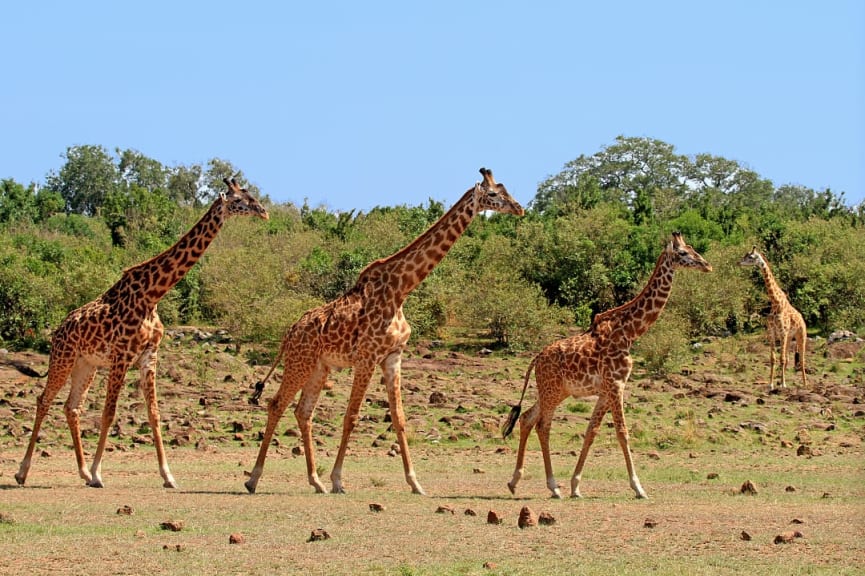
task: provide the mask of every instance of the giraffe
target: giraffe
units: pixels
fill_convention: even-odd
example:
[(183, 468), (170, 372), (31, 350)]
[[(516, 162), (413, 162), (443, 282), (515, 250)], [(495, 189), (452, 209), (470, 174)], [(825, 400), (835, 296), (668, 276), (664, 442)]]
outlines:
[[(41, 426), (54, 398), (67, 382), (71, 380), (71, 388), (64, 410), (71, 433), (80, 477), (91, 487), (103, 487), (101, 464), (109, 431), (114, 420), (118, 396), (124, 384), (124, 378), (131, 365), (137, 361), (140, 374), (140, 387), (145, 400), (164, 487), (177, 488), (176, 483), (169, 469), (162, 441), (155, 385), (157, 352), (165, 329), (157, 313), (157, 304), (200, 258), (230, 216), (251, 215), (267, 220), (269, 216), (265, 208), (233, 179), (224, 179), (229, 191), (221, 194), (196, 224), (172, 246), (153, 258), (124, 270), (120, 279), (97, 299), (69, 313), (53, 335), (45, 390), (38, 398), (35, 421), (26, 452), (15, 478), (19, 485), (25, 484)], [(98, 368), (108, 368), (109, 372), (105, 403), (102, 414), (99, 440), (90, 471), (86, 468), (78, 420), (87, 394)]]
[[(583, 469), (589, 449), (607, 412), (612, 412), (617, 438), (623, 452), (631, 486), (639, 499), (648, 497), (641, 485), (633, 465), (623, 407), (624, 389), (632, 369), (631, 346), (659, 317), (670, 295), (675, 269), (690, 268), (705, 272), (712, 271), (712, 266), (685, 241), (680, 233), (675, 232), (658, 259), (654, 271), (641, 293), (628, 303), (596, 315), (590, 328), (580, 334), (554, 342), (542, 350), (531, 362), (526, 373), (520, 402), (513, 407), (503, 430), (506, 439), (520, 418), (520, 438), (515, 470), (508, 487), (513, 495), (523, 472), (526, 444), (532, 430), (536, 425), (543, 456), (548, 487), (555, 498), (563, 497), (554, 477), (550, 455), (549, 438), (553, 414), (558, 405), (569, 396), (578, 398), (598, 396), (571, 482), (571, 497), (581, 497), (579, 488)], [(520, 417), (521, 407), (531, 372), (535, 369), (539, 401)]]
[(407, 297), (439, 263), (477, 215), (486, 209), (521, 216), (525, 211), (494, 178), (491, 170), (480, 168), (483, 180), (468, 190), (455, 205), (426, 231), (393, 255), (373, 262), (361, 271), (355, 285), (339, 298), (305, 313), (288, 329), (270, 371), (257, 386), (257, 395), (280, 361), (285, 360), (281, 387), (269, 401), (267, 421), (256, 462), (245, 485), (250, 494), (255, 492), (263, 470), (268, 449), (278, 421), (298, 391), (302, 389), (294, 414), (301, 432), (306, 460), (309, 484), (319, 493), (329, 492), (317, 475), (311, 424), (320, 393), (331, 370), (353, 368), (353, 381), (337, 455), (330, 477), (334, 493), (344, 493), (342, 469), (350, 435), (358, 420), (359, 411), (375, 367), (380, 367), (390, 406), (393, 427), (398, 439), (406, 480), (415, 494), (425, 494), (415, 475), (410, 455), (401, 396), (401, 355), (410, 336), (411, 328), (404, 316), (402, 306)]
[(770, 349), (770, 390), (774, 389), (776, 360), (775, 349), (780, 343), (780, 375), (781, 387), (786, 387), (787, 351), (791, 340), (796, 339), (796, 349), (794, 359), (794, 369), (797, 365), (801, 369), (803, 386), (807, 388), (807, 382), (805, 364), (805, 351), (807, 335), (805, 322), (800, 312), (792, 306), (783, 290), (779, 286), (764, 256), (755, 247), (742, 258), (739, 265), (745, 267), (757, 266), (762, 273), (771, 305), (771, 309), (767, 317), (767, 333)]

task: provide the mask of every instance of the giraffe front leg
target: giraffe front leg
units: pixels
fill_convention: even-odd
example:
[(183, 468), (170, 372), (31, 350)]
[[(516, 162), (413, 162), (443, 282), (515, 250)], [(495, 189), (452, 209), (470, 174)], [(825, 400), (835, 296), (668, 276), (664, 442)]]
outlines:
[(361, 405), (374, 369), (374, 365), (355, 365), (352, 388), (346, 413), (344, 417), (342, 435), (336, 459), (330, 476), (334, 493), (345, 493), (344, 487), (342, 483), (342, 468), (347, 449), (350, 436), (358, 420)]
[(85, 461), (80, 430), (80, 415), (83, 404), (96, 372), (96, 368), (88, 364), (79, 358), (72, 372), (70, 393), (64, 406), (64, 410), (71, 435), (79, 473), (80, 477), (87, 483), (91, 482), (92, 478)]
[(163, 488), (178, 488), (177, 484), (169, 468), (161, 434), (161, 422), (155, 386), (155, 372), (158, 361), (156, 348), (146, 350), (142, 355), (139, 366), (140, 374), (140, 386), (148, 412), (148, 420), (152, 431), (154, 443), (156, 449), (159, 469), (163, 482)]
[(571, 498), (581, 498), (580, 485), (583, 468), (585, 464), (589, 450), (598, 431), (604, 416), (608, 409), (606, 401), (602, 398), (599, 398), (593, 410), (587, 429), (576, 466), (571, 481)]
[(410, 486), (413, 494), (425, 495), (425, 492), (417, 480), (410, 455), (405, 422), (405, 418), (401, 396), (401, 353), (394, 353), (389, 356), (382, 365), (383, 376), (388, 394), (393, 426), (400, 448), (406, 481)]
[(101, 475), (101, 463), (107, 443), (108, 433), (114, 421), (119, 394), (123, 386), (125, 376), (131, 361), (125, 360), (115, 360), (110, 369), (106, 394), (105, 404), (103, 410), (99, 440), (91, 468), (91, 480), (86, 484), (91, 487), (100, 488), (104, 487)]
[(629, 435), (624, 416), (622, 392), (624, 388), (624, 381), (618, 387), (618, 393), (611, 403), (611, 410), (618, 440), (624, 456), (630, 484), (638, 499), (644, 499), (649, 498), (642, 487), (636, 472), (633, 462), (629, 444)]
[(540, 411), (540, 404), (536, 403), (520, 417), (520, 438), (514, 472), (511, 481), (507, 483), (508, 489), (514, 496), (517, 485), (524, 473), (525, 452), (528, 439), (532, 430), (536, 425)]

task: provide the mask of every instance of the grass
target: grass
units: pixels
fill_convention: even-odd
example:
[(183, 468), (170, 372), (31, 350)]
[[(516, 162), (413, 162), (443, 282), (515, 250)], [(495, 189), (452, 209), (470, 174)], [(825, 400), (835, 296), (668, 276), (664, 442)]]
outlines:
[[(418, 575), (605, 574), (860, 574), (865, 550), (863, 451), (865, 417), (856, 414), (865, 395), (860, 361), (842, 373), (818, 354), (812, 359), (814, 390), (829, 390), (820, 402), (798, 402), (755, 383), (764, 375), (759, 347), (748, 341), (716, 341), (686, 361), (687, 369), (663, 379), (636, 374), (629, 385), (626, 412), (637, 471), (650, 500), (634, 500), (610, 417), (606, 417), (587, 460), (581, 487), (584, 499), (550, 500), (536, 435), (530, 438), (525, 474), (514, 497), (505, 486), (513, 471), (517, 434), (504, 442), (497, 427), (518, 396), (530, 355), (452, 358), (448, 351), (432, 361), (408, 357), (404, 363), (404, 398), (415, 470), (429, 497), (412, 496), (404, 479), (401, 458), (385, 455), (396, 438), (386, 421), (385, 394), (375, 375), (343, 468), (346, 495), (316, 495), (307, 483), (304, 457), (291, 455), (300, 438), (283, 433), (296, 427), (290, 408), (277, 429), (279, 446), (272, 446), (257, 494), (248, 495), (242, 483), (256, 456), (267, 409), (245, 403), (256, 373), (238, 357), (215, 351), (205, 355), (184, 346), (164, 347), (158, 381), (169, 461), (181, 489), (162, 490), (154, 451), (141, 424), (145, 417), (137, 389), (121, 399), (118, 412), (121, 434), (111, 438), (103, 466), (104, 490), (87, 489), (77, 476), (59, 397), (45, 425), (27, 486), (19, 489), (12, 477), (24, 449), (40, 384), (0, 371), (0, 543), (0, 573), (55, 574), (414, 574)], [(566, 494), (594, 402), (590, 399), (564, 402), (556, 413), (551, 434), (553, 469)], [(320, 398), (315, 425), (319, 473), (327, 486), (339, 439), (352, 373), (334, 374), (335, 387)], [(85, 418), (85, 447), (92, 452), (104, 385), (97, 379)], [(517, 518), (523, 506), (555, 516), (555, 525), (518, 529)], [(787, 544), (773, 544), (775, 535), (797, 529), (805, 536)], [(160, 522), (182, 520), (181, 532), (162, 531)], [(312, 530), (324, 528), (332, 538), (309, 543)], [(428, 397), (437, 389), (447, 397), (445, 404), (431, 404)], [(485, 522), (491, 509), (505, 518), (500, 526)], [(758, 487), (754, 497), (739, 493), (746, 480)], [(229, 544), (230, 534), (243, 534), (244, 544)], [(535, 390), (530, 386), (524, 410), (534, 402)], [(812, 456), (796, 454), (802, 444), (812, 448)], [(126, 504), (135, 510), (131, 516), (116, 514)], [(185, 433), (192, 440), (171, 444), (170, 440)], [(278, 379), (270, 381), (265, 399), (276, 390)], [(742, 396), (738, 401), (725, 401), (727, 391)], [(379, 503), (385, 510), (372, 513), (368, 504)], [(436, 513), (439, 506), (450, 506), (455, 513)], [(852, 390), (860, 405), (843, 399)], [(165, 377), (170, 365), (176, 378)]]

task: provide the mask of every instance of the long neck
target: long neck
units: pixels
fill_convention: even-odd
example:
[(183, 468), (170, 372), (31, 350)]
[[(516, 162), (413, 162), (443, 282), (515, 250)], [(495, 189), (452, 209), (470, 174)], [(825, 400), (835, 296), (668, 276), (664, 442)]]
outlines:
[(216, 236), (224, 223), (224, 218), (216, 202), (188, 232), (181, 237), (175, 244), (153, 258), (124, 271), (124, 275), (139, 283), (138, 292), (144, 299), (155, 305), (172, 288), (180, 281), (197, 262)]
[(596, 316), (595, 324), (602, 320), (610, 320), (615, 330), (620, 330), (622, 336), (628, 343), (632, 343), (649, 329), (657, 320), (666, 304), (671, 292), (674, 275), (674, 268), (671, 258), (665, 250), (660, 256), (650, 278), (640, 294), (626, 304), (602, 313)]
[(771, 302), (772, 308), (774, 310), (781, 308), (787, 301), (786, 296), (777, 283), (769, 265), (765, 259), (761, 258), (759, 266), (763, 276), (767, 291), (767, 294)]
[(403, 299), (427, 277), (435, 267), (441, 261), (467, 228), (476, 215), (473, 193), (475, 189), (469, 189), (453, 207), (428, 229), (408, 245), (389, 257), (375, 261), (361, 272), (359, 282), (373, 274), (380, 274), (384, 285), (395, 291), (398, 297)]

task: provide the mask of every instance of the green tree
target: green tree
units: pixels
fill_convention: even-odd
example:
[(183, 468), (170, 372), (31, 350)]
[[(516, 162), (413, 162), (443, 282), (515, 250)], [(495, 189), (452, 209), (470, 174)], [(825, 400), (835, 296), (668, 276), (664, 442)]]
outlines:
[(46, 180), (46, 186), (50, 191), (59, 193), (65, 202), (66, 212), (87, 215), (95, 215), (102, 205), (106, 197), (113, 193), (118, 183), (118, 170), (110, 154), (102, 146), (88, 145), (68, 147), (64, 157), (66, 161), (58, 173), (50, 173)]
[(15, 222), (28, 222), (36, 220), (38, 216), (38, 209), (35, 196), (32, 189), (28, 189), (11, 179), (5, 179), (0, 182), (0, 224)]

